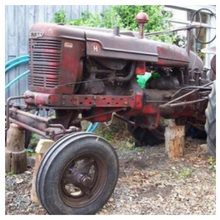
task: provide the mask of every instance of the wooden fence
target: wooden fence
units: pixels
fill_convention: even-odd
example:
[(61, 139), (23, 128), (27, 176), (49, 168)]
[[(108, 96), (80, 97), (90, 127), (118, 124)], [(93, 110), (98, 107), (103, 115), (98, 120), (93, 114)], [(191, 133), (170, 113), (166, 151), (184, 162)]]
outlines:
[[(28, 36), (29, 30), (32, 25), (37, 22), (51, 22), (54, 16), (55, 12), (57, 12), (61, 9), (65, 9), (67, 19), (76, 19), (80, 17), (82, 12), (86, 10), (92, 13), (94, 12), (100, 13), (106, 8), (110, 6), (106, 5), (6, 5), (5, 8), (5, 62), (17, 57), (28, 54)], [(17, 82), (8, 89), (5, 93), (5, 100), (9, 97), (23, 94), (28, 88), (28, 77), (26, 76)], [(5, 76), (5, 86), (13, 79), (27, 70), (28, 70), (28, 64), (23, 64), (15, 68), (14, 68), (8, 72)]]

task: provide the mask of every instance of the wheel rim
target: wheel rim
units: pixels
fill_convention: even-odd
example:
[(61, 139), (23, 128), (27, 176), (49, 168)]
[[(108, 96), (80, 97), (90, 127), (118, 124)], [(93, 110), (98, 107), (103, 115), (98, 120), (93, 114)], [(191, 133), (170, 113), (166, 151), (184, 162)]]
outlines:
[(75, 157), (67, 164), (63, 170), (60, 181), (59, 186), (59, 191), (61, 198), (65, 204), (71, 207), (83, 207), (88, 205), (94, 201), (99, 196), (107, 182), (107, 168), (104, 159), (98, 154), (89, 152), (85, 154)]

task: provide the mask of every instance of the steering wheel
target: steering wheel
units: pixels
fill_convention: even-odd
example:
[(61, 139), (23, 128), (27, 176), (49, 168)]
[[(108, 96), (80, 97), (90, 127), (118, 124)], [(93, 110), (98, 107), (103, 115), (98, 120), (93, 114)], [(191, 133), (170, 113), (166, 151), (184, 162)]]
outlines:
[(201, 43), (202, 44), (208, 44), (214, 41), (216, 37), (216, 33), (215, 35), (210, 41), (204, 42), (200, 40), (199, 39), (200, 33), (201, 35), (202, 22), (201, 11), (206, 11), (210, 12), (210, 14), (214, 16), (216, 20), (216, 15), (210, 10), (206, 8), (202, 8), (194, 12), (191, 18), (190, 24), (192, 24), (194, 19), (197, 15), (197, 14), (199, 15), (199, 19), (200, 25), (198, 34), (196, 35), (193, 34), (193, 36), (197, 42)]

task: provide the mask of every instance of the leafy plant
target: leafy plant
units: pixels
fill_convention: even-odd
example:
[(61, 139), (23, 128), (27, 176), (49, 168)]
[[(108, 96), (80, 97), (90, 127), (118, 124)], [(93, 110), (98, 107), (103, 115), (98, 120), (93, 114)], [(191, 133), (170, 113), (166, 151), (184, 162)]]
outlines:
[(216, 159), (211, 157), (208, 159), (209, 164), (208, 168), (211, 172), (212, 173), (212, 177), (215, 177), (216, 175)]
[(10, 171), (6, 174), (10, 175), (14, 175), (15, 173), (15, 171), (13, 170)]
[(174, 171), (177, 177), (181, 179), (186, 179), (192, 176), (193, 172), (190, 168), (187, 168), (181, 171)]
[(125, 150), (126, 152), (126, 147), (122, 146), (119, 146), (118, 148), (119, 150), (124, 152)]
[(182, 179), (185, 179), (191, 176), (192, 176), (192, 170), (188, 168), (186, 169), (179, 174)]
[[(147, 13), (149, 17), (149, 21), (145, 26), (145, 33), (150, 33), (165, 30), (171, 27), (171, 24), (166, 20), (171, 17), (172, 17), (172, 13), (164, 10), (164, 6), (160, 5), (118, 5), (116, 6), (112, 6), (104, 10), (101, 14), (95, 13), (91, 13), (87, 11), (84, 11), (79, 19), (72, 20), (68, 20), (65, 22), (66, 15), (63, 9), (55, 13), (53, 21), (59, 23), (65, 23), (71, 25), (88, 26), (92, 27), (107, 28), (113, 28), (114, 26), (118, 26), (123, 29), (134, 31), (138, 31), (139, 29), (137, 22), (134, 20), (137, 14), (142, 11)], [(166, 34), (158, 36), (152, 36), (148, 38), (165, 42), (173, 43), (175, 39), (174, 34), (170, 33), (171, 34)]]
[(64, 9), (61, 9), (57, 12), (55, 12), (54, 17), (52, 21), (52, 22), (57, 23), (65, 23), (66, 13)]
[(145, 149), (142, 147), (135, 147), (134, 150), (136, 152), (141, 152)]
[[(167, 12), (164, 10), (164, 6), (160, 5), (122, 5), (118, 6), (115, 6), (115, 9), (118, 14), (123, 22), (123, 28), (130, 30), (138, 31), (139, 28), (137, 23), (135, 20), (136, 15), (140, 12), (145, 12), (149, 15), (149, 20), (145, 26), (145, 33), (150, 33), (165, 30), (171, 27), (171, 23), (170, 23), (166, 20), (171, 17), (172, 17), (172, 13), (171, 12)], [(173, 42), (173, 33), (168, 35), (152, 36), (151, 39), (158, 40), (165, 42)]]
[(26, 151), (26, 155), (27, 157), (36, 156), (36, 152), (34, 151), (30, 151), (30, 149), (27, 149)]
[(67, 21), (67, 24), (73, 25), (86, 26), (104, 28), (111, 28), (115, 26), (120, 26), (121, 28), (123, 24), (122, 23), (120, 18), (117, 14), (113, 6), (104, 10), (101, 14), (95, 13), (93, 14), (87, 11), (83, 12), (80, 18), (79, 19), (71, 20)]

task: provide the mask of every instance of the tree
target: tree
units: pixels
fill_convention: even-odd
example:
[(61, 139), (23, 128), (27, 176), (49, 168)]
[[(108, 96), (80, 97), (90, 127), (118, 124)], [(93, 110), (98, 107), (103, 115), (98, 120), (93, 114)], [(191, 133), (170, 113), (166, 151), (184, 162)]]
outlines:
[[(81, 17), (78, 19), (65, 21), (66, 16), (64, 10), (62, 9), (58, 12), (56, 12), (53, 20), (56, 22), (61, 22), (72, 25), (88, 26), (92, 27), (109, 28), (113, 28), (114, 26), (118, 26), (123, 29), (134, 31), (138, 31), (138, 25), (135, 19), (137, 14), (142, 11), (147, 13), (149, 17), (149, 21), (145, 26), (145, 33), (150, 33), (165, 30), (171, 27), (171, 25), (168, 21), (168, 18), (172, 17), (172, 13), (164, 10), (164, 6), (160, 5), (119, 5), (117, 6), (112, 6), (104, 10), (101, 14), (95, 13), (91, 13), (87, 11), (83, 12)], [(166, 35), (154, 36), (149, 37), (155, 40), (159, 40), (164, 42), (173, 43), (175, 39), (174, 35), (175, 34), (171, 33)]]

